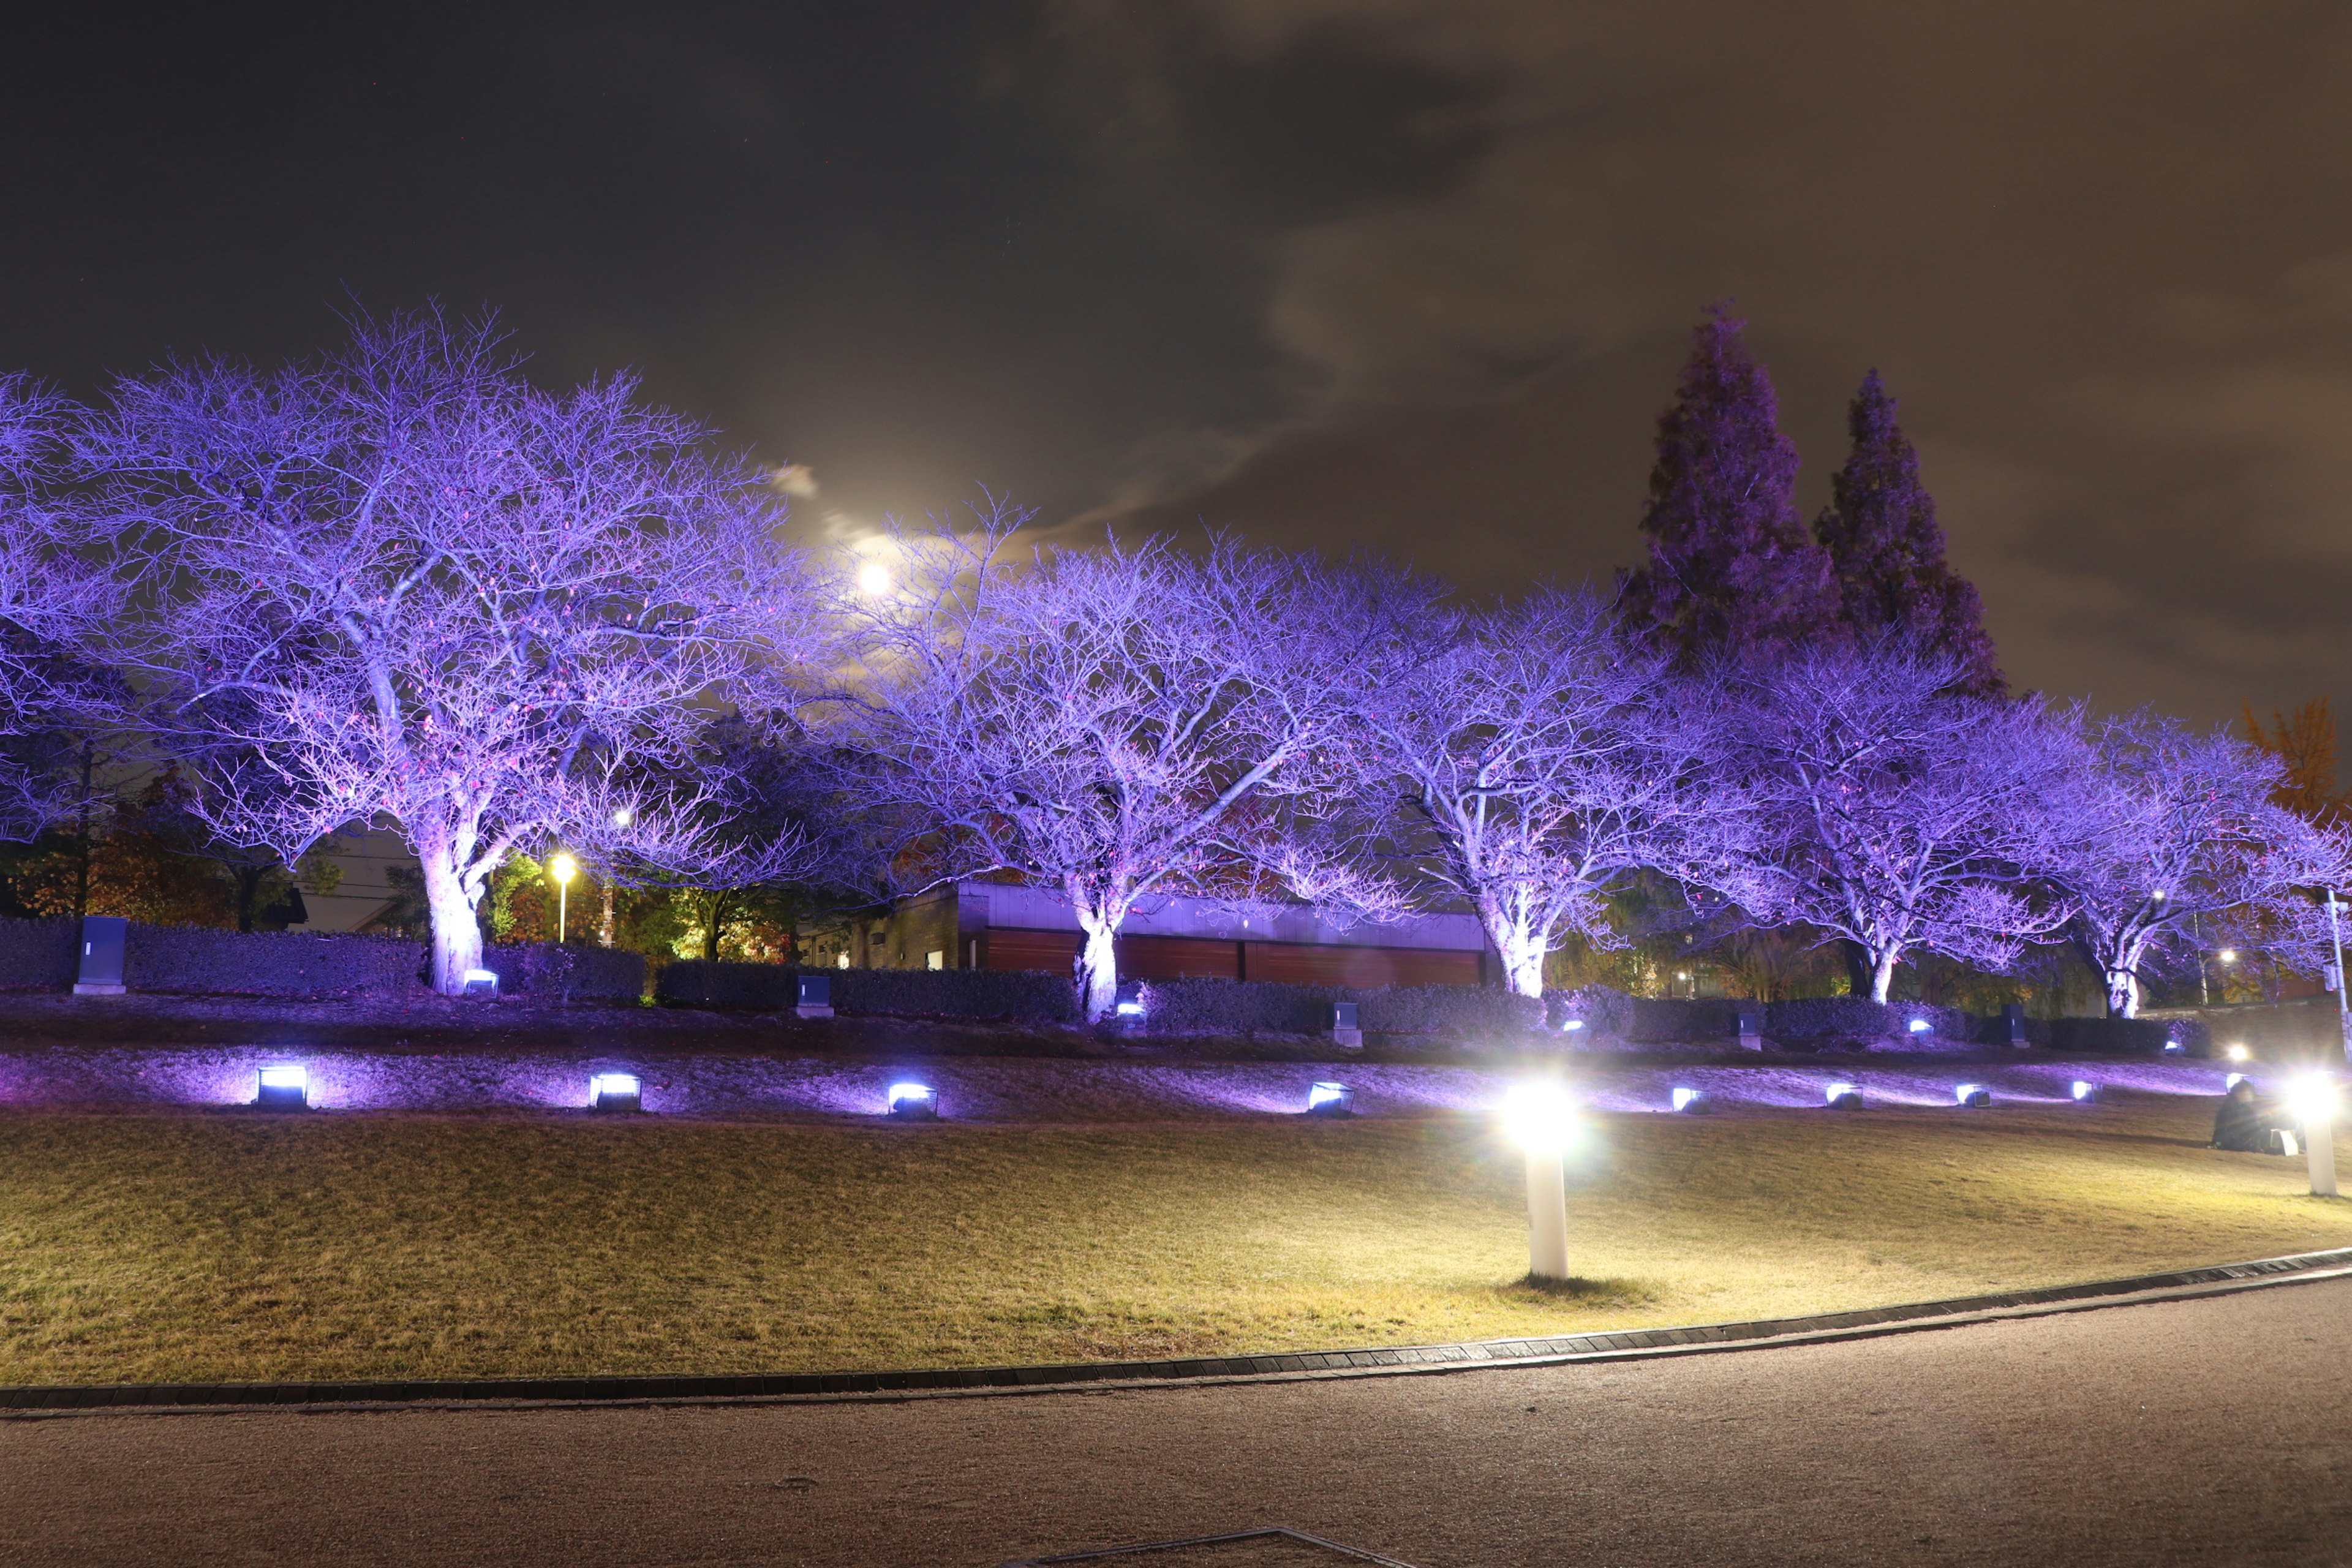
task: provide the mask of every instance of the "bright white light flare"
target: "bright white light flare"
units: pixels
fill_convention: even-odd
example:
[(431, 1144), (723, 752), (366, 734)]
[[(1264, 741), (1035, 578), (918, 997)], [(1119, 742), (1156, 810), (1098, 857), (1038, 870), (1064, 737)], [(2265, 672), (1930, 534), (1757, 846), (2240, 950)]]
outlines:
[(1549, 1081), (1517, 1085), (1507, 1091), (1501, 1110), (1505, 1134), (1521, 1148), (1532, 1152), (1558, 1152), (1575, 1139), (1579, 1127), (1576, 1104), (1564, 1085)]

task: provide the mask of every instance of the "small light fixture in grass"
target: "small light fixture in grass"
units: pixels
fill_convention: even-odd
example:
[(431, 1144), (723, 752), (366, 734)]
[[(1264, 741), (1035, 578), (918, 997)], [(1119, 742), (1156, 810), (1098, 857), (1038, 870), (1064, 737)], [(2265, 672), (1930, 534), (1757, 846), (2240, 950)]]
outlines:
[(599, 1112), (637, 1112), (643, 1110), (640, 1079), (634, 1075), (620, 1073), (602, 1073), (592, 1076), (589, 1088), (589, 1102), (591, 1110)]
[(1135, 982), (1120, 983), (1117, 989), (1114, 1010), (1117, 1016), (1125, 1020), (1139, 1019), (1144, 1016), (1146, 1009), (1140, 983)]
[(260, 1068), (257, 1077), (257, 1093), (254, 1102), (258, 1108), (273, 1110), (302, 1110), (308, 1107), (307, 1069), (299, 1065), (278, 1065)]
[(1971, 1083), (1962, 1083), (1955, 1086), (1954, 1094), (1956, 1104), (1964, 1107), (1980, 1109), (1990, 1107), (1992, 1103), (1992, 1097), (1989, 1089), (1982, 1085)]
[(1864, 1100), (1857, 1085), (1844, 1081), (1834, 1081), (1825, 1087), (1825, 1103), (1830, 1109), (1856, 1110), (1863, 1108)]
[(1673, 1110), (1678, 1112), (1699, 1114), (1711, 1112), (1715, 1108), (1711, 1098), (1704, 1089), (1689, 1087), (1675, 1087), (1671, 1091), (1670, 1097)]
[(1308, 1091), (1306, 1113), (1311, 1116), (1330, 1117), (1345, 1117), (1352, 1114), (1353, 1090), (1346, 1085), (1331, 1081), (1320, 1081), (1311, 1085)]
[(2071, 1085), (2071, 1098), (2078, 1103), (2090, 1103), (2097, 1101), (2101, 1098), (2098, 1085), (2089, 1080), (2074, 1080)]
[(486, 997), (494, 999), (499, 995), (499, 977), (496, 973), (481, 968), (466, 970), (462, 988), (462, 994), (468, 997)]
[(903, 1081), (891, 1084), (887, 1092), (887, 1114), (894, 1119), (905, 1121), (936, 1121), (940, 1115), (936, 1093), (930, 1086), (913, 1081)]

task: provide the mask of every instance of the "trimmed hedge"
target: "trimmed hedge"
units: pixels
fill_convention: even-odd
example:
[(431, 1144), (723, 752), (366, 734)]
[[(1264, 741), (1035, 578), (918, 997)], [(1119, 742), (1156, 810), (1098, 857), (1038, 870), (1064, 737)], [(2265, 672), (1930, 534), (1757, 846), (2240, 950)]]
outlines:
[(1622, 1037), (1633, 1044), (1728, 1043), (1738, 1039), (1738, 1013), (1758, 1007), (1755, 1003), (1731, 999), (1658, 999), (1628, 997), (1631, 1023)]
[(1548, 1022), (1551, 1026), (1563, 1028), (1571, 1020), (1582, 1024), (1581, 1035), (1588, 1040), (1599, 1036), (1621, 1041), (1628, 1040), (1633, 1026), (1633, 999), (1626, 994), (1606, 985), (1594, 984), (1547, 994)]
[(665, 966), (656, 981), (656, 1000), (674, 1005), (773, 1012), (795, 1005), (799, 975), (818, 974), (830, 979), (831, 1004), (837, 1012), (1045, 1023), (1072, 1022), (1079, 1016), (1075, 987), (1069, 981), (1047, 973), (1021, 971), (808, 969), (772, 964), (684, 960)]
[(69, 919), (0, 921), (0, 990), (14, 991), (34, 990), (58, 991), (70, 987), (79, 970), (77, 924)]
[(1926, 1035), (1954, 1042), (1968, 1042), (1975, 1037), (1973, 1022), (1962, 1009), (1918, 1002), (1878, 1003), (1866, 997), (1846, 996), (1793, 999), (1768, 1005), (1765, 1033), (1774, 1040), (1798, 1044), (1866, 1044), (1883, 1041), (1901, 1042), (1915, 1037), (1910, 1026), (1916, 1020), (1926, 1020), (1930, 1026)]
[(2172, 1036), (2172, 1026), (2164, 1020), (2137, 1018), (2064, 1017), (2050, 1020), (2051, 1045), (2063, 1051), (2159, 1055)]
[(127, 933), (123, 983), (131, 993), (152, 992), (318, 999), (414, 992), (421, 987), (426, 956), (421, 944), (398, 939), (355, 935), (236, 931), (132, 923)]
[(625, 950), (550, 943), (531, 943), (486, 948), (483, 965), (499, 975), (501, 994), (577, 1001), (639, 1001), (645, 994), (646, 964), (644, 955)]
[(1357, 988), (1205, 979), (1147, 982), (1143, 1028), (1149, 1032), (1321, 1034), (1329, 1027), (1329, 1004), (1351, 1001), (1359, 1005), (1358, 1026), (1366, 1033), (1437, 1035), (1457, 1037), (1523, 1033), (1541, 1027), (1546, 1011), (1542, 1001), (1488, 987), (1457, 986)]

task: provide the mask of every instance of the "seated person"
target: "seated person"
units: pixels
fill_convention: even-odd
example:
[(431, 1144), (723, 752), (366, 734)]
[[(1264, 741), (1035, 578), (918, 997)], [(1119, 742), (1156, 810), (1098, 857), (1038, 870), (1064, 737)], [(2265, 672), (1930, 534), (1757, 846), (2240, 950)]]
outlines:
[(2271, 1129), (2276, 1119), (2257, 1099), (2252, 1081), (2242, 1079), (2230, 1089), (2216, 1114), (2211, 1146), (2225, 1151), (2269, 1152)]

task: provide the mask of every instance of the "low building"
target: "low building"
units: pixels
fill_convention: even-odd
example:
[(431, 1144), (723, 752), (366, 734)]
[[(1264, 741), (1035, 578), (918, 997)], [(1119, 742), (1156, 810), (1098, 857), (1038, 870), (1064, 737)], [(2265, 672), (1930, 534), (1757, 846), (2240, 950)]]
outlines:
[[(1360, 986), (1486, 984), (1499, 976), (1475, 917), (1459, 913), (1423, 914), (1392, 923), (1334, 927), (1304, 907), (1244, 913), (1217, 900), (1170, 895), (1145, 900), (1128, 919), (1117, 943), (1120, 975), (1139, 979), (1211, 978)], [(1066, 894), (1053, 889), (963, 879), (901, 900), (887, 912), (851, 920), (845, 928), (803, 932), (807, 963), (849, 968), (963, 968), (1071, 972), (1084, 937)]]

